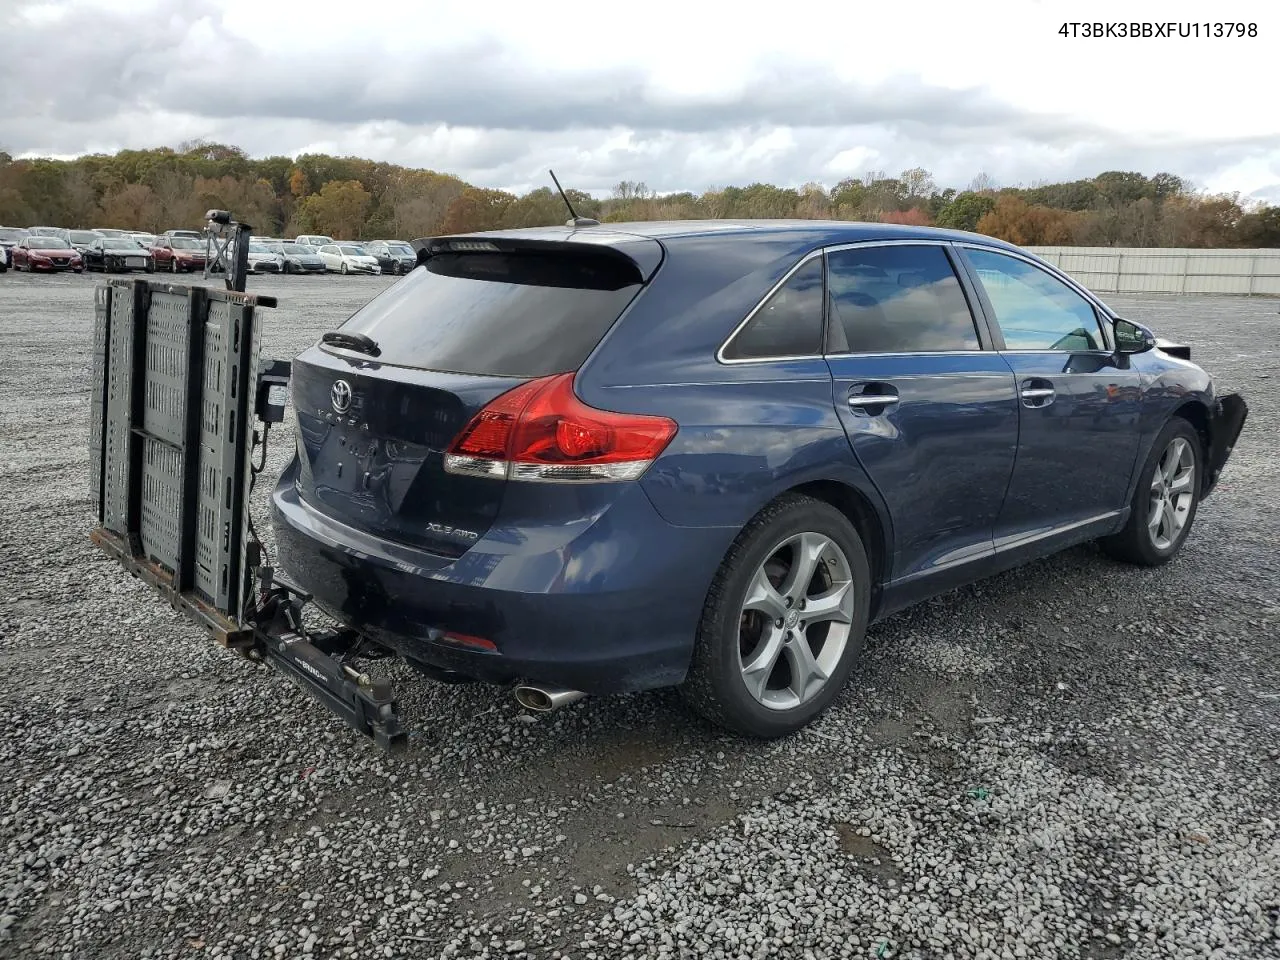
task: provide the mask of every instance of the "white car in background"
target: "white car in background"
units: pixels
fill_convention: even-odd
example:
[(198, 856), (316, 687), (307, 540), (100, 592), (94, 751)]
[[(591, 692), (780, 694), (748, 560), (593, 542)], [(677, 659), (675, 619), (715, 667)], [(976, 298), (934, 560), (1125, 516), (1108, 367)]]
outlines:
[(262, 243), (251, 241), (248, 246), (247, 259), (248, 273), (284, 273), (285, 259), (283, 254), (270, 248)]
[(364, 248), (354, 244), (338, 243), (329, 243), (319, 247), (316, 252), (324, 262), (328, 272), (337, 272), (343, 274), (357, 273), (381, 275), (381, 269), (376, 258), (367, 253)]
[(335, 242), (331, 237), (320, 235), (301, 235), (296, 237), (294, 242), (301, 245), (308, 246), (315, 250), (322, 246), (332, 244)]

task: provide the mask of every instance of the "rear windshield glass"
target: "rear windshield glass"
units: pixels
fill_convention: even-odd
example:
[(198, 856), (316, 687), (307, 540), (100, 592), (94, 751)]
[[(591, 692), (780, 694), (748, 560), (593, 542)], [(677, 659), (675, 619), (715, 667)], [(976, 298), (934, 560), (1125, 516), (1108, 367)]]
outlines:
[(616, 258), (597, 255), (570, 256), (539, 253), (498, 253), (438, 254), (363, 307), (341, 329), (369, 336), (379, 344), (382, 360), (392, 364), (468, 374), (533, 377), (577, 370), (638, 291), (640, 278), (635, 267)]

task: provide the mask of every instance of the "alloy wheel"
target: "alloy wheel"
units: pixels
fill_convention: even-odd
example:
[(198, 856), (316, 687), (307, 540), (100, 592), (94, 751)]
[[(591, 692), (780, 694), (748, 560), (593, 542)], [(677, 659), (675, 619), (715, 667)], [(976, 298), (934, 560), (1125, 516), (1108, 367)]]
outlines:
[(787, 538), (770, 552), (750, 582), (739, 620), (739, 658), (743, 683), (752, 697), (767, 709), (788, 710), (804, 705), (818, 695), (840, 662), (848, 642), (854, 611), (854, 592), (850, 562), (841, 547), (827, 535), (807, 531)]
[(1185, 437), (1174, 437), (1161, 456), (1152, 477), (1147, 527), (1153, 545), (1159, 550), (1167, 550), (1177, 541), (1186, 525), (1194, 500), (1196, 469), (1194, 451)]

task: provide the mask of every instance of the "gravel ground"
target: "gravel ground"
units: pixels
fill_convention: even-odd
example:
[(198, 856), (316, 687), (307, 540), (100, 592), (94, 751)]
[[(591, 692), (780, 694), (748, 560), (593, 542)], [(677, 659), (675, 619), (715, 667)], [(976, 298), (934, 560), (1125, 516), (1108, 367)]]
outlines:
[[(219, 649), (92, 549), (85, 460), (92, 280), (6, 275), (0, 279), (0, 476), (11, 519), (3, 526), (0, 656), (7, 680), (0, 698), (0, 957), (266, 957), (1280, 957), (1280, 556), (1280, 455), (1280, 318), (1275, 300), (1112, 297), (1121, 310), (1193, 345), (1195, 356), (1252, 403), (1245, 436), (1179, 560), (1156, 572), (1120, 566), (1083, 547), (925, 604), (872, 629), (864, 665), (828, 717), (795, 738), (771, 744), (738, 742), (690, 718), (671, 692), (586, 700), (546, 717), (527, 716), (491, 687), (444, 687), (398, 673), (413, 740), (403, 756), (386, 757), (273, 672)], [(282, 297), (266, 321), (267, 353), (289, 357), (391, 281), (372, 278), (254, 278), (252, 288)], [(293, 440), (274, 433), (270, 469), (278, 472)]]

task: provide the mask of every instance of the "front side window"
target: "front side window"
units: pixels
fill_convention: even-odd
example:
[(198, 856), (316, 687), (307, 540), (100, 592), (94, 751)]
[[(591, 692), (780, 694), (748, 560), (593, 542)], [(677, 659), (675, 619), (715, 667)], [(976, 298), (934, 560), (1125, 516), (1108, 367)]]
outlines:
[(1094, 307), (1079, 294), (1055, 277), (1026, 261), (989, 250), (968, 249), (966, 253), (992, 306), (1008, 350), (1053, 351), (1106, 350)]
[(894, 245), (877, 247), (858, 247), (828, 252), (828, 293), (830, 314), (828, 346), (829, 353), (875, 354), (974, 351), (981, 348), (974, 320), (962, 288), (944, 248), (936, 245)]
[(764, 302), (747, 323), (723, 349), (724, 358), (730, 360), (817, 356), (821, 351), (823, 312), (823, 265), (821, 257), (813, 257), (801, 266)]

